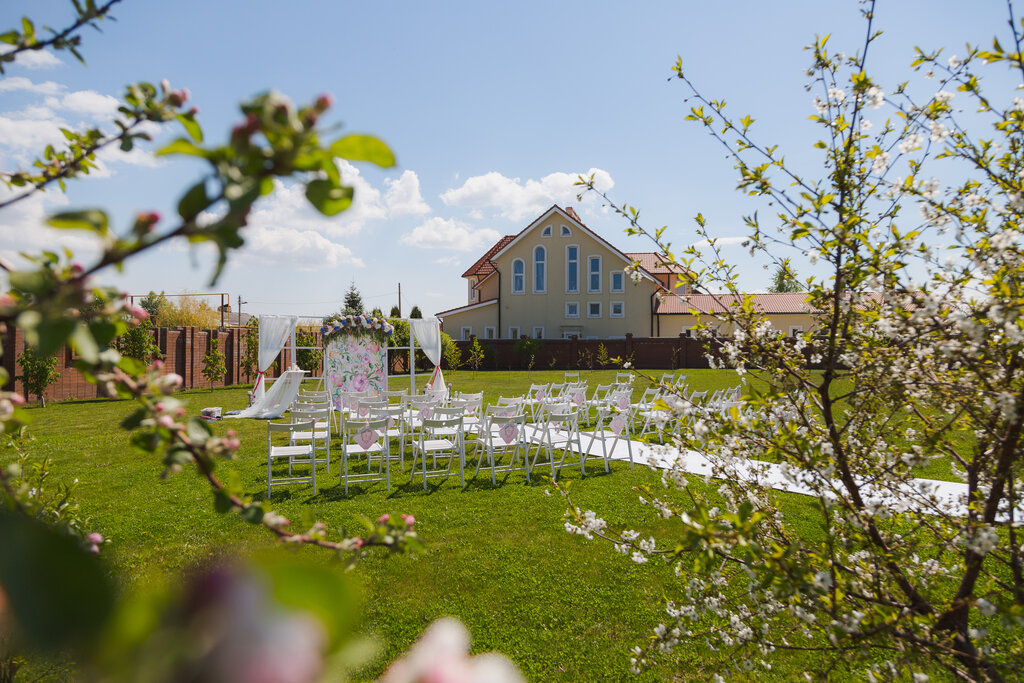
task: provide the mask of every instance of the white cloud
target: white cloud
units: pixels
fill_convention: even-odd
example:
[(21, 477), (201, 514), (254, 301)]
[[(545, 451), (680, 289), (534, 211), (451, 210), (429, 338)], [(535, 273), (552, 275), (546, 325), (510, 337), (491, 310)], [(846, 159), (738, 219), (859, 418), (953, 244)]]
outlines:
[[(63, 61), (51, 52), (44, 50), (29, 50), (18, 54), (15, 59), (15, 64), (29, 69), (39, 69), (52, 68), (63, 64)], [(4, 46), (0, 52), (5, 53), (14, 49), (14, 46)]]
[[(741, 244), (750, 238), (744, 236), (731, 236), (727, 237), (723, 237), (713, 238), (718, 247), (737, 245)], [(709, 240), (701, 240), (690, 245), (697, 248), (707, 247), (710, 246)]]
[(463, 257), (456, 255), (449, 255), (451, 256), (441, 257), (433, 260), (433, 263), (441, 265), (453, 265), (463, 261)]
[[(65, 248), (70, 249), (80, 261), (87, 262), (99, 255), (99, 248), (96, 240), (84, 232), (49, 228), (44, 223), (46, 216), (56, 212), (68, 204), (67, 198), (60, 192), (42, 193), (38, 192), (5, 208), (0, 213), (0, 257), (19, 268), (28, 265), (20, 256), (20, 252), (37, 253), (44, 250), (61, 252)], [(25, 192), (24, 188), (8, 188), (0, 185), (0, 202)]]
[[(249, 226), (243, 232), (246, 244), (235, 261), (242, 264), (247, 263), (270, 267), (279, 272), (286, 272), (291, 269), (310, 271), (337, 267), (344, 264), (360, 267), (364, 265), (361, 259), (354, 257), (349, 248), (331, 241), (318, 232), (285, 227)], [(268, 272), (268, 276), (275, 276), (273, 272)]]
[(12, 116), (0, 116), (0, 149), (6, 154), (23, 160), (41, 154), (46, 146), (51, 144), (57, 147), (62, 146), (62, 142), (66, 142), (59, 128), (67, 124), (58, 117), (31, 119), (22, 117), (17, 114)]
[(455, 251), (471, 251), (493, 244), (501, 234), (492, 229), (486, 228), (475, 230), (469, 225), (453, 219), (445, 219), (438, 217), (434, 217), (427, 220), (412, 231), (402, 236), (400, 242), (407, 245), (429, 249), (447, 249)]
[(54, 95), (64, 90), (64, 86), (52, 81), (45, 81), (41, 83), (36, 83), (25, 77), (16, 76), (14, 77), (7, 77), (0, 81), (0, 92), (25, 91), (46, 95)]
[(398, 179), (385, 179), (386, 188), (385, 201), (388, 206), (388, 212), (391, 217), (403, 215), (416, 215), (430, 213), (430, 208), (423, 199), (420, 190), (420, 185), (417, 173), (406, 169)]
[[(537, 180), (529, 179), (524, 182), (519, 178), (509, 178), (495, 171), (468, 178), (460, 187), (449, 189), (441, 194), (442, 201), (447, 205), (478, 211), (483, 208), (494, 208), (500, 216), (513, 220), (519, 220), (539, 213), (555, 203), (564, 206), (574, 203), (581, 189), (574, 185), (580, 175), (587, 177), (593, 175), (596, 188), (606, 191), (615, 185), (609, 173), (600, 169), (592, 168), (584, 173), (555, 172)], [(584, 202), (596, 201), (592, 195), (584, 195)]]
[(92, 117), (106, 119), (116, 115), (120, 102), (117, 98), (89, 90), (72, 92), (62, 97), (59, 103), (61, 108)]

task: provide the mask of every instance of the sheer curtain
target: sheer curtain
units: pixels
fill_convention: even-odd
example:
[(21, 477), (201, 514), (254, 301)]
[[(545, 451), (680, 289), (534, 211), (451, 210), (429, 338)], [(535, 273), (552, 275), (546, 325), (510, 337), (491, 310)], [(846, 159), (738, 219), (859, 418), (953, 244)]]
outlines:
[(226, 418), (251, 418), (276, 419), (289, 409), (297, 395), (302, 381), (307, 371), (301, 370), (288, 370), (277, 379), (269, 391), (249, 407), (240, 411), (234, 411), (224, 416)]
[(266, 393), (264, 380), (265, 372), (273, 362), (277, 355), (284, 347), (298, 320), (298, 316), (282, 316), (260, 315), (259, 320), (258, 375), (253, 391), (253, 404), (262, 400)]
[(440, 321), (436, 318), (426, 318), (424, 319), (410, 319), (410, 328), (417, 342), (431, 362), (436, 366), (440, 364), (442, 350), (440, 332)]

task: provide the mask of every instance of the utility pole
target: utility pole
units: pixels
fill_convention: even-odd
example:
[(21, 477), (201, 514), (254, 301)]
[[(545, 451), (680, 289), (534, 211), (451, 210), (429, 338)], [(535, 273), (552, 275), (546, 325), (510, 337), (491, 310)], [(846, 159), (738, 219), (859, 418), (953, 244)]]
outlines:
[(399, 316), (397, 317), (401, 318), (402, 316), (401, 292), (401, 284), (399, 281), (398, 286), (398, 302)]

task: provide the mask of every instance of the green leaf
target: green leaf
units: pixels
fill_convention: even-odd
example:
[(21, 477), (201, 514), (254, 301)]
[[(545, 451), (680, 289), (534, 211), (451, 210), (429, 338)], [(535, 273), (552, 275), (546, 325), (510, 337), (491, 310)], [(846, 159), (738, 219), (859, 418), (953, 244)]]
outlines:
[(20, 34), (15, 31), (8, 31), (0, 34), (0, 42), (13, 45), (18, 43), (20, 38)]
[(92, 231), (100, 235), (106, 235), (108, 228), (108, 218), (106, 212), (96, 209), (63, 212), (50, 216), (45, 223), (50, 226), (61, 229), (75, 229)]
[(352, 203), (354, 193), (352, 187), (338, 186), (326, 179), (319, 179), (310, 182), (307, 186), (306, 197), (322, 214), (329, 216), (335, 215), (347, 209)]
[(233, 503), (225, 492), (217, 489), (214, 493), (214, 503), (215, 511), (221, 514), (229, 512), (233, 507)]
[(71, 345), (80, 357), (87, 362), (92, 363), (98, 362), (99, 350), (99, 346), (87, 327), (83, 322), (75, 325), (74, 329), (70, 336), (70, 341)]
[(114, 602), (114, 592), (108, 575), (98, 558), (83, 551), (75, 539), (67, 535), (58, 533), (24, 516), (0, 511), (0, 536), (3, 540), (3, 550), (0, 554), (0, 578), (15, 624), (30, 646), (52, 650), (88, 641), (97, 635), (112, 613)]
[(193, 417), (186, 423), (186, 432), (188, 436), (193, 442), (200, 443), (205, 443), (213, 433), (208, 425), (198, 418)]
[(198, 156), (204, 158), (209, 158), (210, 153), (185, 139), (179, 138), (157, 151), (158, 156), (172, 155), (177, 154)]
[(335, 647), (352, 629), (360, 612), (357, 608), (355, 591), (352, 586), (334, 571), (328, 568), (292, 558), (269, 558), (261, 563), (262, 570), (269, 576), (272, 594), (285, 608), (290, 608), (315, 615), (325, 625), (331, 648)]
[(389, 168), (395, 166), (395, 156), (384, 142), (372, 136), (350, 135), (337, 140), (331, 145), (329, 150), (332, 156), (339, 157), (353, 161), (368, 161), (384, 168)]
[(192, 139), (196, 142), (203, 142), (203, 135), (201, 127), (195, 119), (194, 115), (190, 113), (178, 114), (177, 119), (184, 127)]
[(121, 427), (126, 430), (132, 430), (138, 428), (141, 424), (143, 419), (144, 419), (148, 416), (148, 412), (144, 409), (140, 408), (132, 413), (121, 422)]
[(206, 181), (202, 180), (191, 187), (185, 194), (179, 202), (178, 207), (178, 213), (184, 220), (189, 221), (195, 218), (198, 214), (209, 206), (210, 202), (206, 190)]

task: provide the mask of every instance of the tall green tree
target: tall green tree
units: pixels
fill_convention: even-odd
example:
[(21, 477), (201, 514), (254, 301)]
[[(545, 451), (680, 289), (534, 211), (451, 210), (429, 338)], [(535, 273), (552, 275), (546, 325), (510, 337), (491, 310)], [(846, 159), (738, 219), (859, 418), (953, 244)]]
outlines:
[(342, 315), (361, 315), (364, 311), (364, 306), (361, 294), (353, 279), (345, 295), (342, 310)]
[(41, 406), (45, 408), (45, 390), (60, 379), (61, 373), (57, 371), (58, 359), (55, 354), (43, 354), (34, 346), (26, 346), (22, 353), (18, 356), (17, 361), (23, 373), (15, 378), (23, 383), (27, 399), (36, 394)]
[(769, 286), (768, 291), (774, 293), (795, 293), (803, 291), (803, 287), (797, 278), (794, 272), (790, 270), (788, 265), (779, 264), (774, 272)]
[(416, 319), (422, 319), (423, 315), (420, 309), (416, 304), (411, 309), (409, 314), (409, 318)]

